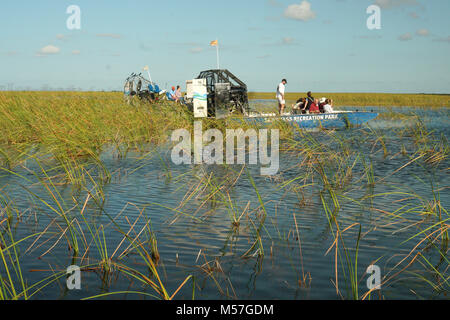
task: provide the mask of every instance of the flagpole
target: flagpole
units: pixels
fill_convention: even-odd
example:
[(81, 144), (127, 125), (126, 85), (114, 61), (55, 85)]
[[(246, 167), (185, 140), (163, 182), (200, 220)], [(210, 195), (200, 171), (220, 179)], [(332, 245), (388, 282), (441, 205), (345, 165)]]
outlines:
[(219, 42), (217, 38), (217, 44), (216, 48), (217, 56), (217, 67), (220, 71), (220, 67), (219, 52)]
[(151, 75), (149, 69), (149, 68), (150, 67), (146, 66), (142, 69), (146, 71), (147, 71), (149, 78), (151, 84), (152, 84), (152, 80)]
[(147, 71), (150, 81), (151, 85), (153, 83), (152, 80), (149, 70), (147, 70)]

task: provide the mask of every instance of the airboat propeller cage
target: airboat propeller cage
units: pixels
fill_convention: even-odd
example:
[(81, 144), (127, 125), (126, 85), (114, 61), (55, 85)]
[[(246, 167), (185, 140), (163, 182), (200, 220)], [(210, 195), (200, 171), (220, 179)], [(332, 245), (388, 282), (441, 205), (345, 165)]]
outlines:
[(238, 112), (243, 113), (248, 112), (248, 96), (246, 84), (229, 71), (225, 69), (215, 69), (201, 72), (199, 76), (195, 79), (186, 81), (187, 92), (186, 93), (186, 98), (193, 103), (194, 118), (200, 118), (211, 117), (222, 118), (227, 116), (233, 112)]
[(124, 87), (124, 97), (129, 104), (132, 97), (137, 96), (141, 100), (145, 102), (152, 102), (155, 98), (156, 93), (160, 95), (166, 92), (164, 90), (160, 91), (159, 88), (157, 93), (153, 89), (153, 84), (156, 88), (158, 86), (154, 83), (146, 79), (140, 74), (133, 73), (125, 80)]

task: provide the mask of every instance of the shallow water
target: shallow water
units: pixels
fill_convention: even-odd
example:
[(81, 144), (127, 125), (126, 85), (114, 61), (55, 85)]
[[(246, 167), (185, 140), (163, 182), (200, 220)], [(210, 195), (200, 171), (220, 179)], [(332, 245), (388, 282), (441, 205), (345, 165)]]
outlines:
[[(161, 156), (130, 153), (123, 160), (107, 149), (102, 155), (102, 160), (113, 176), (112, 181), (104, 186), (105, 202), (102, 210), (90, 202), (84, 213), (88, 220), (106, 226), (105, 233), (110, 257), (124, 237), (117, 229), (121, 227), (126, 233), (138, 218), (133, 232), (139, 233), (149, 218), (156, 238), (161, 259), (157, 267), (168, 292), (174, 292), (188, 275), (195, 275), (195, 299), (331, 299), (350, 298), (350, 287), (339, 261), (338, 270), (339, 295), (335, 286), (335, 249), (327, 253), (334, 241), (333, 234), (317, 188), (304, 188), (305, 204), (299, 197), (299, 193), (290, 188), (280, 188), (281, 181), (288, 181), (302, 174), (298, 155), (292, 152), (281, 154), (279, 175), (271, 179), (259, 176), (259, 166), (249, 166), (249, 171), (265, 204), (267, 216), (261, 231), (264, 256), (252, 255), (243, 257), (254, 242), (255, 230), (261, 220), (261, 208), (256, 191), (245, 172), (233, 186), (241, 167), (226, 168), (221, 166), (176, 166), (170, 163), (170, 151), (163, 148), (157, 150)], [(390, 176), (410, 159), (398, 153), (402, 144), (408, 152), (413, 152), (414, 145), (410, 136), (399, 137), (394, 131), (414, 125), (413, 115), (419, 117), (436, 138), (448, 139), (450, 132), (448, 109), (429, 110), (410, 108), (402, 108), (393, 110), (405, 116), (401, 121), (382, 118), (368, 125), (383, 137), (390, 154), (384, 157), (380, 144), (374, 148), (373, 143), (361, 142), (362, 130), (369, 132), (367, 127), (336, 132), (352, 141), (373, 164), (375, 180), (386, 178), (372, 188), (362, 181), (357, 181), (363, 169), (359, 163), (354, 167), (355, 176), (351, 184), (340, 191), (340, 208), (337, 218), (343, 230), (355, 223), (361, 224), (362, 239), (359, 244), (358, 261), (359, 296), (367, 292), (365, 271), (375, 260), (384, 277), (394, 274), (402, 268), (391, 269), (424, 237), (403, 243), (408, 239), (436, 222), (434, 216), (423, 222), (424, 217), (413, 210), (395, 218), (389, 218), (383, 213), (392, 212), (406, 204), (398, 201), (410, 196), (403, 194), (391, 194), (362, 200), (364, 196), (382, 194), (398, 190), (418, 195), (409, 202), (412, 207), (421, 205), (420, 196), (425, 202), (433, 199), (433, 190), (439, 190), (441, 207), (448, 209), (450, 202), (448, 187), (448, 158), (435, 167), (417, 161)], [(44, 231), (56, 215), (30, 192), (51, 203), (55, 203), (42, 185), (26, 183), (23, 178), (9, 174), (0, 177), (0, 191), (8, 195), (22, 214), (22, 222), (15, 226), (15, 238), (20, 239), (34, 232)], [(52, 274), (52, 270), (63, 270), (73, 263), (66, 241), (59, 241), (48, 254), (42, 256), (58, 239), (61, 231), (53, 224), (50, 230), (60, 233), (54, 237), (47, 233), (28, 251), (35, 238), (24, 241), (20, 246), (21, 266), (25, 277), (30, 284)], [(116, 272), (106, 280), (100, 272), (82, 272), (82, 291), (69, 291), (64, 289), (64, 279), (45, 288), (33, 298), (40, 299), (79, 299), (107, 292), (132, 291), (155, 293), (152, 289)], [(441, 291), (434, 291), (424, 279), (434, 282), (436, 277), (424, 267), (421, 261), (383, 286), (380, 294), (386, 299), (429, 298), (446, 299), (449, 287), (447, 283)], [(211, 176), (227, 187), (233, 206), (240, 214), (249, 205), (238, 229), (232, 227), (228, 204), (205, 202), (205, 196), (197, 195), (181, 206), (185, 196), (194, 190), (202, 178)], [(342, 234), (351, 256), (355, 256), (359, 225)], [(73, 189), (64, 185), (56, 187), (69, 209), (73, 207)], [(149, 273), (136, 254), (130, 253), (123, 261), (144, 273)], [(192, 299), (193, 284), (190, 280), (177, 295), (178, 299)], [(86, 197), (86, 192), (76, 193), (80, 204), (71, 213), (81, 221), (79, 213)], [(427, 258), (435, 266), (439, 260), (438, 252), (430, 249)], [(143, 299), (140, 295), (118, 294), (108, 298)], [(200, 267), (207, 261), (216, 266), (215, 271), (210, 274)], [(314, 138), (325, 143), (329, 143), (323, 132), (311, 132)], [(16, 171), (33, 181), (37, 181), (29, 171), (18, 168)], [(302, 273), (310, 275), (307, 286), (298, 285)], [(95, 262), (98, 254), (93, 244), (90, 250), (90, 258)], [(449, 276), (448, 262), (438, 268), (444, 275)], [(272, 102), (253, 101), (253, 106), (258, 107)], [(37, 166), (30, 160), (26, 167), (38, 171)], [(116, 257), (130, 244), (125, 242), (116, 253)], [(381, 108), (367, 108), (382, 113), (391, 111)], [(76, 264), (87, 265), (88, 261), (77, 260)], [(324, 193), (325, 200), (331, 205), (331, 199)], [(201, 220), (190, 219), (189, 215), (194, 215)], [(111, 225), (111, 218), (115, 219), (117, 226)], [(296, 222), (301, 239), (297, 239)], [(372, 298), (380, 298), (378, 291)], [(350, 110), (359, 108), (340, 108)]]

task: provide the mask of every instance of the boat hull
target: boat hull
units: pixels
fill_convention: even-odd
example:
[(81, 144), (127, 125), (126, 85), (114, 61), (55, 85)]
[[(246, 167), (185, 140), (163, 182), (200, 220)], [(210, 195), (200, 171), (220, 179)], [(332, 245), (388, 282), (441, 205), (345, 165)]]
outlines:
[(303, 128), (338, 128), (357, 127), (374, 119), (378, 116), (378, 113), (370, 112), (335, 112), (337, 113), (323, 114), (314, 114), (294, 115), (272, 116), (273, 115), (266, 116), (262, 115), (262, 116), (249, 117), (245, 118), (245, 122), (263, 125), (268, 125), (277, 121), (284, 121), (291, 124), (296, 127)]

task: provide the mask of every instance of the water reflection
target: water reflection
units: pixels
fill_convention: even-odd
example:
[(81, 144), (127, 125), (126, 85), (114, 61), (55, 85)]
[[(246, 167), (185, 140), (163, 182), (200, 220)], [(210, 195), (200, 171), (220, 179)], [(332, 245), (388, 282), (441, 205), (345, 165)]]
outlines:
[[(259, 176), (259, 166), (170, 166), (168, 176), (166, 165), (169, 153), (164, 148), (158, 151), (161, 157), (130, 152), (126, 158), (116, 158), (108, 150), (102, 154), (102, 160), (113, 176), (112, 181), (103, 188), (104, 202), (100, 207), (89, 201), (81, 217), (80, 212), (87, 194), (79, 191), (78, 207), (74, 205), (74, 192), (69, 186), (55, 186), (65, 205), (88, 240), (89, 232), (81, 221), (84, 216), (96, 227), (104, 226), (106, 246), (110, 255), (117, 249), (118, 263), (123, 261), (153, 278), (135, 251), (126, 251), (122, 242), (127, 231), (133, 236), (154, 233), (161, 259), (158, 264), (162, 280), (173, 293), (188, 274), (196, 279), (180, 291), (176, 298), (191, 299), (194, 290), (197, 299), (324, 299), (349, 298), (349, 280), (345, 281), (345, 262), (339, 262), (340, 294), (335, 287), (336, 258), (332, 249), (335, 229), (332, 221), (324, 212), (324, 205), (336, 209), (336, 200), (317, 177), (314, 186), (299, 183), (307, 171), (307, 165), (297, 151), (282, 153), (280, 161), (281, 175), (273, 179)], [(409, 253), (411, 247), (402, 243), (435, 222), (431, 216), (428, 222), (414, 210), (432, 199), (431, 182), (436, 189), (445, 187), (448, 180), (448, 158), (435, 167), (416, 162), (395, 173), (409, 159), (396, 152), (402, 144), (410, 151), (415, 147), (410, 137), (396, 135), (392, 127), (403, 127), (407, 120), (398, 121), (383, 118), (369, 124), (380, 135), (389, 154), (383, 154), (381, 146), (368, 128), (337, 132), (350, 146), (334, 145), (327, 135), (321, 132), (310, 133), (314, 139), (345, 155), (345, 148), (360, 148), (360, 152), (340, 163), (330, 166), (327, 174), (343, 184), (335, 186), (339, 195), (339, 208), (335, 215), (343, 229), (355, 223), (361, 224), (363, 236), (359, 244), (358, 259), (358, 275), (363, 288), (365, 268), (379, 258), (384, 272), (388, 272)], [(24, 255), (21, 263), (24, 270), (62, 270), (70, 264), (88, 263), (102, 258), (92, 241), (86, 244), (90, 251), (88, 257), (79, 256), (72, 261), (65, 241), (57, 241), (62, 226), (55, 222), (55, 216), (37, 197), (56, 207), (55, 200), (29, 171), (40, 169), (30, 161), (27, 169), (17, 170), (34, 182), (28, 186), (20, 176), (7, 174), (0, 178), (1, 193), (12, 198), (24, 222), (15, 227), (15, 237), (22, 238), (33, 232), (46, 230), (49, 225), (53, 233), (45, 233), (39, 240), (40, 245)], [(46, 287), (35, 298), (80, 298), (114, 291), (136, 291), (152, 293), (151, 288), (122, 273), (106, 273), (97, 269), (84, 273), (83, 291), (79, 292), (60, 290), (56, 283)], [(415, 113), (439, 136), (449, 137), (449, 111), (400, 108), (398, 112), (410, 116)], [(412, 289), (420, 296), (430, 297), (431, 290), (419, 281), (411, 281), (406, 287), (394, 281), (383, 293), (384, 298), (412, 298)], [(355, 256), (358, 230), (354, 227), (341, 235), (350, 255)], [(439, 200), (442, 207), (447, 208), (450, 201), (449, 193), (442, 189)], [(369, 157), (373, 168), (373, 178), (381, 183), (367, 184)], [(302, 286), (299, 281), (305, 273), (310, 274), (310, 284)], [(41, 280), (42, 272), (27, 274), (30, 280)], [(31, 239), (21, 243), (24, 249), (34, 245)], [(367, 156), (367, 164), (360, 161), (362, 155)], [(345, 166), (345, 172), (340, 172), (340, 165)], [(126, 294), (108, 298), (124, 298)], [(43, 255), (53, 245), (51, 253)], [(372, 108), (382, 113), (383, 108)]]

